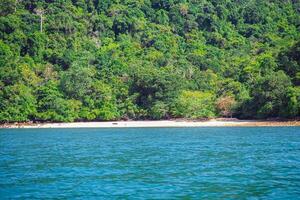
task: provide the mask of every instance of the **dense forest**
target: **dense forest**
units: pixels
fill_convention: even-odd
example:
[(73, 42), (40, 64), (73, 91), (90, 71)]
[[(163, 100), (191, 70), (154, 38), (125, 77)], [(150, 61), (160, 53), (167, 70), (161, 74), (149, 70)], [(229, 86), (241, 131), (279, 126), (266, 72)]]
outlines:
[(294, 118), (300, 116), (300, 1), (295, 0), (109, 0), (0, 0), (0, 122), (51, 121), (81, 121), (131, 119), (206, 118), (220, 117), (259, 118)]

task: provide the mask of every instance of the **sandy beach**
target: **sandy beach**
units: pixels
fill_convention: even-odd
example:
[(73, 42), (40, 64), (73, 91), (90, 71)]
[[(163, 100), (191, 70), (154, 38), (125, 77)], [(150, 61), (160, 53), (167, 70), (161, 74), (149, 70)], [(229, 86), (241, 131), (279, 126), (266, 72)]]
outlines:
[(247, 120), (213, 119), (206, 121), (197, 121), (175, 120), (148, 121), (120, 121), (98, 122), (83, 122), (61, 123), (35, 123), (27, 124), (29, 123), (24, 123), (4, 124), (0, 125), (0, 128), (124, 128), (129, 127), (127, 128), (152, 127), (249, 127), (262, 126), (260, 127), (267, 126), (300, 126), (300, 121), (265, 121)]

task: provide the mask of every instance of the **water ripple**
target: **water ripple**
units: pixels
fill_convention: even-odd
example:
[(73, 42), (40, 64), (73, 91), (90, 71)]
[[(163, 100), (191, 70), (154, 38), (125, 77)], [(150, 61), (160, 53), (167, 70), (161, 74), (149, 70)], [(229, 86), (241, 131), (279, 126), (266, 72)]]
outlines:
[(300, 128), (295, 127), (275, 128), (184, 128), (110, 129), (16, 129), (0, 129), (0, 195), (1, 199), (133, 199), (300, 199)]

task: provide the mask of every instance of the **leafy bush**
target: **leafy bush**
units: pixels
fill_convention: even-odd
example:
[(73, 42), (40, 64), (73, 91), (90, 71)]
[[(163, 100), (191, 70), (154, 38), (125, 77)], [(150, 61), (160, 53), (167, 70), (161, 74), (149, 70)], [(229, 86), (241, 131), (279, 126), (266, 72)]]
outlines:
[(175, 101), (173, 109), (173, 115), (176, 117), (182, 117), (195, 119), (200, 118), (210, 118), (215, 116), (215, 110), (214, 103), (215, 97), (212, 93), (208, 92), (192, 91), (182, 91), (181, 93)]

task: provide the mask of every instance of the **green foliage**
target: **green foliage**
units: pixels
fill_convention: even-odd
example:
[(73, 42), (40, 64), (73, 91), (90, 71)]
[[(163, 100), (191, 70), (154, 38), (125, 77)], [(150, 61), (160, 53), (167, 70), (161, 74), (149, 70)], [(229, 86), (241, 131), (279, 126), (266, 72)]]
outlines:
[(158, 101), (157, 103), (156, 101), (150, 110), (150, 114), (149, 112), (151, 118), (156, 119), (163, 119), (167, 117), (168, 113), (168, 108), (167, 104), (163, 103), (165, 102)]
[(36, 111), (36, 100), (32, 93), (32, 89), (22, 84), (16, 84), (14, 85), (5, 87), (0, 93), (0, 122), (4, 122), (27, 121), (35, 115)]
[(297, 42), (293, 47), (284, 52), (281, 52), (279, 56), (278, 55), (279, 59), (280, 68), (284, 70), (292, 79), (293, 81), (296, 85), (300, 85), (300, 46), (300, 42)]
[(0, 66), (4, 66), (7, 62), (9, 62), (13, 59), (12, 56), (13, 58), (13, 53), (11, 51), (9, 46), (4, 43), (4, 42), (0, 40)]
[(294, 87), (290, 87), (288, 90), (288, 97), (289, 99), (288, 104), (287, 111), (286, 115), (289, 116), (295, 117), (300, 115), (300, 87), (298, 86)]
[(13, 13), (16, 8), (17, 4), (16, 6), (16, 0), (1, 0), (0, 3), (0, 16), (5, 16), (11, 13)]
[(71, 100), (66, 100), (64, 99), (62, 94), (58, 89), (58, 84), (53, 81), (49, 81), (49, 82), (42, 86), (37, 89), (36, 94), (38, 102), (36, 118), (39, 120), (46, 121), (73, 121), (79, 117), (78, 113), (81, 105), (81, 101)]
[(255, 116), (262, 118), (271, 117), (284, 116), (287, 106), (288, 102), (288, 89), (291, 85), (290, 78), (282, 71), (277, 71), (279, 72), (274, 72), (263, 77), (259, 77), (252, 91), (252, 99), (249, 103), (249, 107)]
[[(300, 54), (299, 5), (296, 1), (236, 1), (232, 0), (180, 1), (169, 0), (131, 1), (53, 0), (49, 1), (9, 0), (0, 0), (0, 122), (9, 122), (35, 120), (48, 121), (105, 120), (132, 119), (165, 119), (173, 117), (199, 118), (212, 117), (219, 115), (252, 118), (283, 117), (299, 117)], [(230, 108), (234, 101), (234, 112)], [(43, 30), (39, 29), (43, 21)]]
[(131, 93), (137, 93), (138, 95), (136, 99), (136, 104), (141, 107), (145, 109), (150, 109), (159, 101), (164, 102), (168, 105), (171, 100), (176, 96), (182, 86), (181, 77), (175, 72), (173, 67), (157, 68), (145, 66), (144, 68), (136, 69), (133, 75), (133, 81), (131, 89)]
[(208, 92), (188, 91), (182, 91), (181, 93), (175, 101), (174, 106), (172, 111), (174, 116), (177, 117), (182, 117), (195, 119), (200, 118), (210, 118), (215, 116), (215, 109), (214, 104), (215, 98), (213, 94)]
[(72, 67), (68, 70), (63, 73), (61, 79), (61, 85), (62, 89), (66, 94), (68, 97), (78, 99), (83, 99), (87, 93), (89, 93), (91, 89), (91, 87), (93, 83), (93, 72), (94, 71), (89, 68), (81, 67), (75, 66), (77, 67)]
[(114, 120), (119, 119), (120, 115), (117, 107), (115, 94), (114, 95), (111, 87), (101, 81), (95, 81), (92, 85), (90, 93), (90, 95), (85, 97), (85, 101), (84, 99), (85, 104), (89, 110), (89, 111), (84, 113), (82, 116), (87, 119), (90, 120), (94, 119), (103, 120)]

